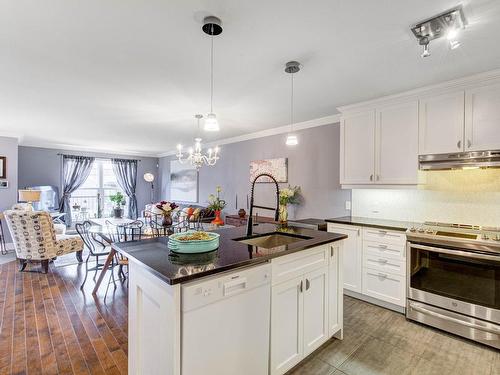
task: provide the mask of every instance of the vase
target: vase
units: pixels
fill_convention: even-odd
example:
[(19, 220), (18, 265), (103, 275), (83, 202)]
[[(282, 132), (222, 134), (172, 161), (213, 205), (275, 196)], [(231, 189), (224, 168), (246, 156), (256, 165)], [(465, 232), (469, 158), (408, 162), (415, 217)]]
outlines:
[(121, 208), (115, 207), (113, 210), (114, 219), (115, 218), (119, 219), (122, 218), (123, 214), (123, 209)]
[(164, 215), (162, 221), (162, 225), (163, 227), (167, 227), (171, 226), (173, 221), (172, 222), (172, 217), (169, 215)]
[(241, 218), (245, 218), (246, 214), (246, 211), (242, 208), (243, 209), (239, 209), (238, 214), (239, 217)]
[(215, 219), (211, 221), (211, 224), (218, 225), (216, 226), (220, 226), (224, 225), (224, 221), (221, 218), (221, 210), (215, 210)]
[(288, 220), (288, 214), (287, 205), (280, 205), (279, 208), (279, 222), (282, 224), (286, 224)]

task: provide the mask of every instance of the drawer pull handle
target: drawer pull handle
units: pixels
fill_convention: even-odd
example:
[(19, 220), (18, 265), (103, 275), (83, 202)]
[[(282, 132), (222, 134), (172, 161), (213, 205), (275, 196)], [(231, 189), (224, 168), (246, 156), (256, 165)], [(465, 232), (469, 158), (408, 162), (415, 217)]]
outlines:
[(378, 230), (379, 234), (383, 235), (387, 235), (387, 231), (383, 230), (379, 230), (379, 232)]
[(299, 287), (301, 294), (303, 291), (303, 280), (301, 280)]
[(386, 259), (378, 259), (378, 262), (382, 264), (384, 264), (388, 263), (388, 260)]
[(379, 273), (378, 272), (378, 276), (384, 279), (385, 279), (389, 276), (387, 274)]
[(310, 283), (309, 279), (306, 279), (306, 292), (310, 287)]
[(380, 249), (384, 249), (384, 250), (388, 248), (388, 246), (386, 245), (380, 245), (378, 246)]

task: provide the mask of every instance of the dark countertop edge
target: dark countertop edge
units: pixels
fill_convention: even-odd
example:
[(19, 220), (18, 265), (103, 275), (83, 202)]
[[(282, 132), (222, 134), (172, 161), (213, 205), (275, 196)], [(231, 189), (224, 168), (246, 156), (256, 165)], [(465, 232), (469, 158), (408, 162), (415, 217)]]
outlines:
[(324, 220), (325, 222), (340, 224), (356, 226), (371, 227), (381, 229), (391, 230), (404, 232), (408, 229), (414, 225), (408, 222), (402, 222), (380, 219), (376, 219), (356, 217), (340, 217), (338, 218), (329, 218)]
[(177, 278), (173, 281), (167, 277), (139, 260), (129, 253), (121, 249), (116, 243), (111, 246), (117, 251), (135, 263), (140, 265), (169, 285), (181, 284), (186, 282), (229, 271), (252, 266), (265, 263), (272, 259), (303, 251), (330, 243), (337, 242), (345, 239), (349, 236), (336, 233), (331, 233), (336, 235), (336, 237), (317, 241), (313, 244), (307, 245), (301, 248), (255, 258), (242, 261), (237, 264), (233, 264), (202, 272), (180, 278)]

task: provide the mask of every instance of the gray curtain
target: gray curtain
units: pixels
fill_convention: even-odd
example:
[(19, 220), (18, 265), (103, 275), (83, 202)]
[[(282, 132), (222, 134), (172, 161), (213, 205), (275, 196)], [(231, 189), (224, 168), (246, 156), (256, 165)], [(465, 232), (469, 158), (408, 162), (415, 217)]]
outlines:
[(131, 219), (137, 219), (138, 215), (138, 211), (136, 195), (137, 173), (137, 160), (123, 159), (112, 159), (113, 170), (116, 177), (118, 183), (121, 188), (129, 198), (129, 202), (128, 217)]
[(67, 226), (70, 226), (72, 223), (70, 201), (71, 194), (81, 186), (87, 179), (91, 171), (95, 158), (91, 157), (68, 155), (63, 155), (63, 195), (60, 201), (59, 211), (66, 213), (64, 219)]

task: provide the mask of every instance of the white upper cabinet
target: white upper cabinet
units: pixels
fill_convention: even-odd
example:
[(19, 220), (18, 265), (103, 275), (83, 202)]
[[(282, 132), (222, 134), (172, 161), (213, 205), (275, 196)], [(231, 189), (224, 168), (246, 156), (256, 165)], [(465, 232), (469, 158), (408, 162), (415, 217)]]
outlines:
[(466, 91), (465, 104), (465, 151), (496, 150), (500, 149), (500, 84), (496, 84), (490, 85)]
[(460, 152), (464, 150), (464, 91), (458, 91), (441, 95), (425, 97), (420, 99), (419, 104), (419, 154), (434, 154)]
[(376, 128), (375, 181), (378, 184), (418, 184), (418, 101), (407, 102), (377, 109), (376, 114)]
[(375, 110), (363, 112), (343, 116), (341, 124), (341, 184), (362, 184), (371, 183), (374, 179), (375, 124)]

